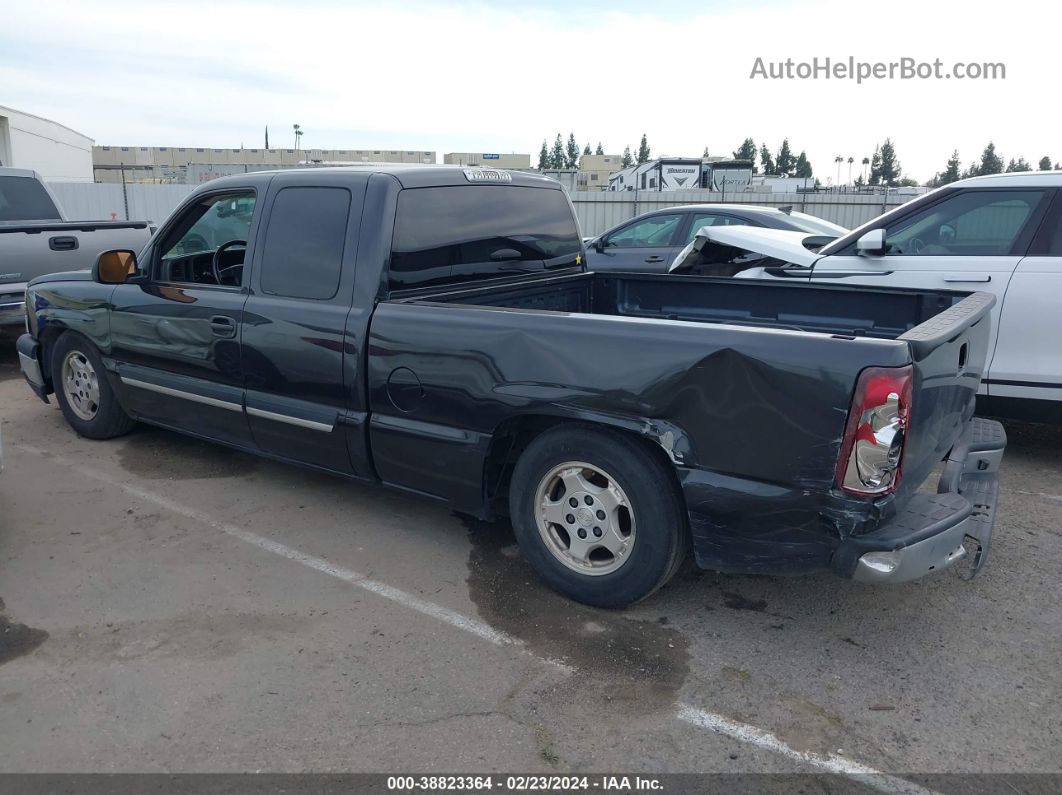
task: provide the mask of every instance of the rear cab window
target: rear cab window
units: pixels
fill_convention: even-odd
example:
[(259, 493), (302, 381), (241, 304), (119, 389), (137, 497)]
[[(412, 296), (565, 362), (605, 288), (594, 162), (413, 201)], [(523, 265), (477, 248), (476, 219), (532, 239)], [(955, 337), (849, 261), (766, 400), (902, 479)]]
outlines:
[(0, 176), (0, 222), (39, 221), (61, 220), (61, 216), (55, 204), (42, 184), (32, 177), (14, 176)]
[(560, 189), (505, 185), (463, 185), (406, 189), (399, 192), (389, 272), (389, 289), (397, 291), (561, 269), (581, 265), (582, 242), (567, 196)]

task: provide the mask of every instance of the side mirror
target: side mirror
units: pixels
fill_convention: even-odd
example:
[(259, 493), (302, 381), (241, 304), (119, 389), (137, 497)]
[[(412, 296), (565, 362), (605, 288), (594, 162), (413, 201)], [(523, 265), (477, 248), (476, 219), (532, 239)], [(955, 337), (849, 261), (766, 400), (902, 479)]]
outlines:
[(100, 254), (93, 268), (92, 275), (94, 280), (103, 284), (120, 284), (125, 282), (129, 276), (134, 275), (137, 271), (137, 261), (135, 252), (128, 250), (110, 250)]
[(859, 255), (882, 255), (885, 251), (885, 242), (886, 230), (882, 228), (870, 230), (862, 235), (856, 242), (856, 250)]
[(605, 238), (604, 236), (600, 236), (594, 240), (592, 246), (599, 253), (603, 252), (606, 246)]

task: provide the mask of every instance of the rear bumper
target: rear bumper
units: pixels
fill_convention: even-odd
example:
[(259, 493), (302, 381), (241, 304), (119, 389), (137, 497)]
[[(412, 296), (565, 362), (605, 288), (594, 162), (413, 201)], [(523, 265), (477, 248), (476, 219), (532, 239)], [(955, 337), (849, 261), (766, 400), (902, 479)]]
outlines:
[(832, 569), (842, 576), (867, 583), (896, 583), (908, 581), (950, 567), (969, 555), (967, 577), (973, 577), (986, 562), (994, 524), (998, 487), (998, 470), (1007, 441), (1003, 426), (994, 421), (973, 417), (961, 439), (949, 454), (936, 494), (916, 494), (902, 511), (886, 525), (868, 534), (849, 537), (839, 545), (832, 559)]
[(26, 283), (0, 285), (0, 326), (25, 325), (25, 299)]

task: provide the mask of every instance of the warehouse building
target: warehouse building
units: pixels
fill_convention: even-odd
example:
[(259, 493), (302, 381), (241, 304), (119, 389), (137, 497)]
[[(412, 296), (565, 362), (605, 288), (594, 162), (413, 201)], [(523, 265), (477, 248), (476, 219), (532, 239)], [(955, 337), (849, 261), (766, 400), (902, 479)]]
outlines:
[(93, 146), (92, 151), (92, 166), (96, 182), (146, 182), (187, 184), (190, 169), (198, 174), (213, 170), (218, 175), (243, 171), (257, 171), (317, 164), (400, 163), (435, 164), (437, 152), (419, 150), (259, 149), (237, 148), (181, 147)]
[(36, 171), (46, 180), (58, 180), (91, 182), (93, 178), (92, 139), (61, 124), (35, 115), (0, 106), (0, 166), (28, 169)]
[(583, 191), (604, 190), (608, 189), (610, 174), (619, 171), (623, 168), (621, 155), (607, 155), (585, 154), (580, 157), (577, 178), (577, 190)]
[(475, 166), (492, 167), (502, 169), (527, 170), (531, 168), (531, 154), (501, 153), (446, 153), (443, 160), (444, 164), (468, 166)]

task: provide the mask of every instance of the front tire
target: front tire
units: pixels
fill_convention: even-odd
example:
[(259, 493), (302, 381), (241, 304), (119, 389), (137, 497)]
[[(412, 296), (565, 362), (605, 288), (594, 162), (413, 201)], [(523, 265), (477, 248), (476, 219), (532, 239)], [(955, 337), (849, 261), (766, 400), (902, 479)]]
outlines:
[(666, 465), (642, 442), (612, 430), (583, 425), (562, 425), (541, 435), (525, 448), (514, 469), (510, 490), (510, 512), (515, 533), (521, 549), (540, 577), (551, 587), (577, 601), (600, 607), (622, 607), (647, 597), (674, 576), (685, 554), (688, 543), (686, 511), (677, 486)]
[(68, 424), (80, 435), (94, 439), (108, 439), (126, 434), (136, 423), (122, 408), (109, 381), (99, 352), (87, 339), (73, 332), (65, 332), (57, 341), (51, 353), (52, 380), (57, 400)]

